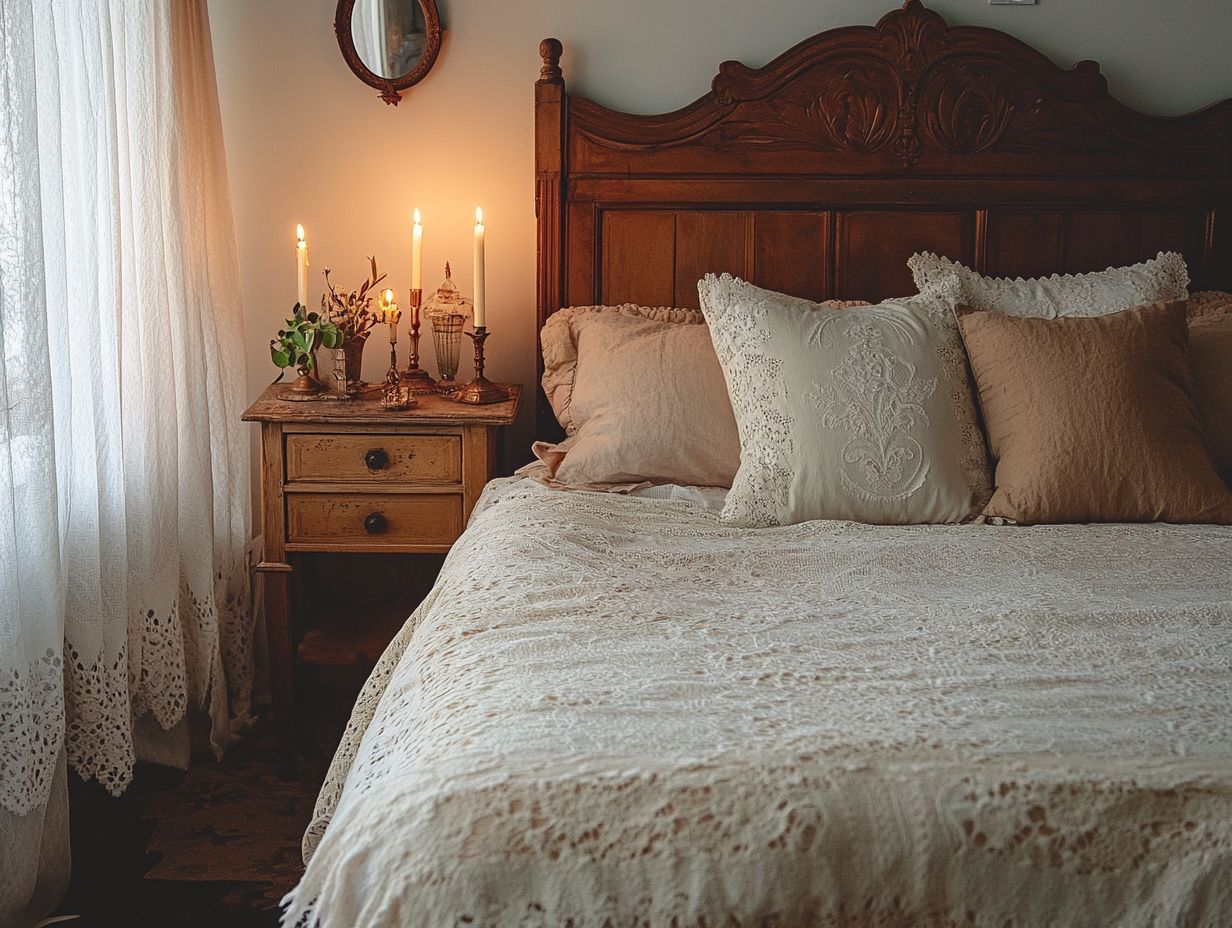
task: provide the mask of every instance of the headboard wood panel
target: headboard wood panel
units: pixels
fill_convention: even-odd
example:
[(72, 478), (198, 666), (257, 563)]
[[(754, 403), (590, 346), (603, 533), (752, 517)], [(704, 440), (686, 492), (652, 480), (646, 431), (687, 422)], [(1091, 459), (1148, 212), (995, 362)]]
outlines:
[[(1232, 99), (1188, 116), (1167, 118), (1137, 114), (1111, 97), (1097, 64), (1087, 60), (1066, 71), (1007, 33), (980, 27), (948, 27), (938, 14), (911, 0), (875, 24), (830, 30), (807, 39), (758, 70), (725, 61), (707, 94), (677, 112), (647, 117), (616, 112), (565, 91), (557, 39), (541, 42), (542, 71), (536, 86), (536, 200), (538, 220), (538, 326), (563, 305), (628, 302), (696, 307), (696, 281), (704, 272), (732, 272), (767, 287), (810, 298), (877, 299), (914, 292), (905, 260), (918, 249), (941, 252), (990, 274), (1020, 276), (1081, 272), (1142, 260), (1166, 249), (1184, 252), (1196, 287), (1232, 289)], [(540, 395), (540, 434), (552, 434), (556, 424)]]

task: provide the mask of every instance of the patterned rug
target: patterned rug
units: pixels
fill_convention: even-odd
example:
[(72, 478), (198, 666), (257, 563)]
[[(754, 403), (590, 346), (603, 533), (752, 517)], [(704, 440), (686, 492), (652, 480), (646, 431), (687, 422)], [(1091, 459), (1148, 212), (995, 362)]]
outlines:
[(257, 908), (275, 908), (282, 897), (296, 884), (303, 870), (299, 841), (308, 822), (324, 770), (321, 764), (305, 764), (297, 781), (283, 780), (274, 771), (274, 742), (268, 731), (244, 741), (219, 765), (198, 764), (188, 770), (180, 789), (159, 791), (149, 797), (145, 814), (157, 822), (147, 850), (161, 859), (144, 875), (149, 880), (208, 882), (240, 882), (251, 885), (226, 897)]
[[(323, 733), (307, 757), (301, 757), (299, 778), (289, 782), (275, 773), (275, 743), (270, 725), (260, 724), (229, 751), (220, 763), (197, 762), (186, 772), (139, 765), (132, 787), (119, 799), (107, 796), (96, 784), (76, 782), (71, 787), (74, 873), (69, 893), (58, 913), (77, 916), (64, 926), (125, 926), (272, 928), (278, 924), (278, 903), (303, 873), (299, 844), (336, 739), (335, 725), (312, 726)], [(347, 707), (354, 695), (337, 701)]]

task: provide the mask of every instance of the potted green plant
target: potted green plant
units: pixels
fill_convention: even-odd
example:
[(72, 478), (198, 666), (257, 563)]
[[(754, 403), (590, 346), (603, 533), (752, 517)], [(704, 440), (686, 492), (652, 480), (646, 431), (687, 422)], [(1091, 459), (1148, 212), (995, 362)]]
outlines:
[(335, 324), (316, 312), (307, 312), (305, 307), (298, 303), (293, 307), (293, 314), (270, 342), (271, 359), (275, 365), (283, 371), (275, 382), (282, 379), (287, 367), (296, 367), (299, 376), (291, 388), (294, 393), (305, 395), (320, 393), (326, 389), (315, 376), (317, 368), (315, 353), (319, 347), (336, 348), (342, 343), (344, 336)]
[(339, 346), (344, 356), (345, 392), (352, 393), (362, 389), (362, 360), (363, 348), (372, 329), (381, 319), (379, 313), (372, 309), (373, 294), (385, 275), (379, 274), (375, 257), (369, 257), (371, 275), (355, 290), (346, 290), (335, 286), (330, 277), (331, 270), (327, 267), (324, 272), (328, 291), (322, 296), (322, 315), (335, 327), (342, 337)]

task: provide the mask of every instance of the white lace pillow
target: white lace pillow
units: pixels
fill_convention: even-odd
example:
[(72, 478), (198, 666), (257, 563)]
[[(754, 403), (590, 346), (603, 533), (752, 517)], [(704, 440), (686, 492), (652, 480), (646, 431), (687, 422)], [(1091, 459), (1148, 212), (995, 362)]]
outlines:
[(962, 345), (953, 316), (958, 284), (933, 287), (929, 294), (841, 311), (759, 288), (731, 276), (707, 276), (699, 285), (701, 303), (725, 377), (741, 441), (741, 462), (721, 517), (725, 523), (742, 526), (785, 525), (813, 519), (843, 519), (879, 524), (960, 522), (974, 516), (990, 497), (991, 479), (982, 433), (978, 430)]
[(1151, 302), (1182, 300), (1187, 297), (1188, 273), (1183, 256), (1173, 252), (1160, 252), (1156, 258), (1130, 266), (1089, 273), (1024, 279), (986, 277), (963, 265), (932, 253), (917, 253), (907, 261), (917, 287), (922, 294), (956, 277), (959, 287), (959, 302), (978, 310), (993, 311), (1015, 316), (1047, 318), (1103, 315)]

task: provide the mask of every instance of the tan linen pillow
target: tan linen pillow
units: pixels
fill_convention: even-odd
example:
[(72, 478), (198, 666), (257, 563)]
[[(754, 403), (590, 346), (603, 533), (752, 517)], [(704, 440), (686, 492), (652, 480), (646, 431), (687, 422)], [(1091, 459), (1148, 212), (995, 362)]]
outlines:
[(815, 519), (842, 519), (878, 524), (961, 522), (977, 514), (990, 493), (990, 473), (953, 312), (953, 294), (930, 294), (840, 310), (766, 290), (727, 275), (709, 275), (699, 283), (699, 293), (740, 429), (741, 463), (720, 518), (727, 524), (753, 527), (790, 524)]
[(1208, 447), (1224, 482), (1232, 488), (1232, 301), (1222, 315), (1211, 314), (1192, 318), (1189, 325), (1189, 346), (1194, 398), (1198, 420), (1204, 432)]
[(959, 308), (959, 323), (976, 385), (995, 465), (995, 491), (983, 514), (1023, 523), (1125, 522), (1232, 523), (1232, 495), (1218, 476), (1195, 415), (1192, 396), (1185, 303), (1177, 301), (1088, 318), (1037, 319)]
[(553, 481), (572, 486), (634, 485), (645, 482), (728, 487), (739, 465), (739, 437), (724, 381), (702, 314), (694, 310), (625, 306), (569, 307), (552, 315), (541, 334), (545, 367), (542, 386), (568, 438), (560, 444), (536, 443), (534, 449)]

